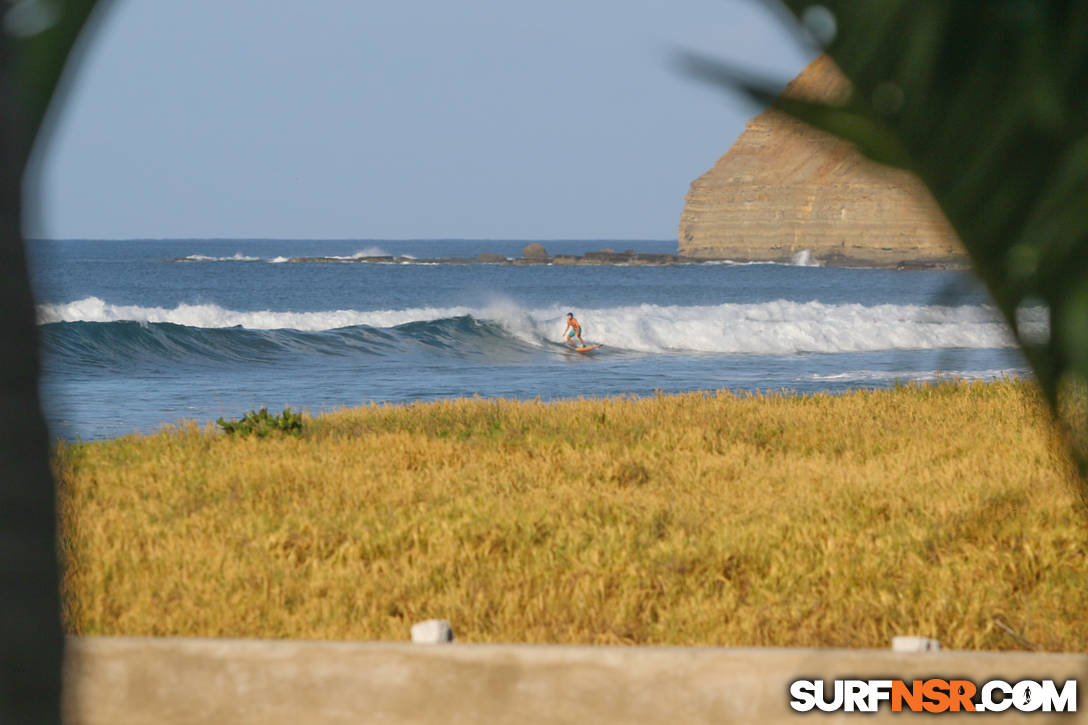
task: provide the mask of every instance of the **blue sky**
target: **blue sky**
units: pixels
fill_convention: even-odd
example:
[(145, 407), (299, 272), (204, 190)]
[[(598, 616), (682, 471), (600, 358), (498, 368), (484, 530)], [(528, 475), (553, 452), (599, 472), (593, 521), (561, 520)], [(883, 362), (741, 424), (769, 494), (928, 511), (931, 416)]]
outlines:
[(116, 0), (102, 16), (48, 141), (39, 148), (28, 182), (27, 236), (38, 238), (343, 238), (674, 239), (687, 185), (724, 153), (757, 108), (679, 75), (669, 60), (674, 49), (695, 50), (749, 66), (786, 82), (814, 55), (760, 0), (556, 0), (528, 3), (494, 0), (363, 2), (356, 0), (187, 0), (183, 3)]

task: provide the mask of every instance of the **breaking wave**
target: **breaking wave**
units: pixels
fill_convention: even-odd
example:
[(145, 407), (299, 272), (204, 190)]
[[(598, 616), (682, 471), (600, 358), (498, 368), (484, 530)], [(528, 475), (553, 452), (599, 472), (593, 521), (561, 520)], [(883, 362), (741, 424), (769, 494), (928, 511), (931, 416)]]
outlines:
[[(395, 310), (237, 311), (210, 304), (182, 304), (172, 308), (117, 305), (92, 297), (68, 303), (39, 305), (37, 317), (52, 350), (67, 355), (99, 354), (112, 357), (123, 349), (129, 355), (246, 356), (249, 349), (274, 358), (277, 352), (306, 350), (321, 354), (382, 354), (390, 348), (416, 347), (479, 351), (484, 341), (489, 351), (538, 349), (549, 350), (561, 338), (566, 307), (523, 310), (507, 302), (490, 307), (430, 307)], [(1014, 347), (1012, 336), (994, 308), (988, 305), (943, 306), (831, 304), (779, 300), (765, 303), (706, 306), (643, 305), (580, 311), (585, 340), (615, 349), (648, 354), (690, 353), (776, 355), (964, 348), (977, 349)], [(1027, 311), (1021, 324), (1028, 333), (1045, 337), (1048, 333), (1045, 312), (1041, 309)]]
[(256, 261), (262, 261), (260, 257), (256, 257), (244, 255), (240, 252), (230, 256), (223, 256), (219, 257), (197, 254), (189, 255), (179, 258), (181, 261), (204, 262), (216, 262), (239, 261), (249, 262)]
[[(289, 257), (279, 256), (269, 258), (250, 256), (238, 252), (233, 255), (227, 256), (214, 256), (199, 254), (193, 254), (180, 257), (173, 261), (192, 262), (257, 262), (282, 263), (288, 261)], [(328, 256), (327, 259), (349, 261), (371, 257), (382, 257), (391, 256), (389, 252), (378, 246), (368, 246), (349, 255), (338, 255)], [(411, 255), (401, 255), (411, 259)]]

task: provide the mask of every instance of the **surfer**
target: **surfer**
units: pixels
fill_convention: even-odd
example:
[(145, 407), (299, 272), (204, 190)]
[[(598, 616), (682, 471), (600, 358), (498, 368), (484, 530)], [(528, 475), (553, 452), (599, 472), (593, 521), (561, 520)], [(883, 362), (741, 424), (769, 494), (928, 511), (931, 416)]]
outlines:
[(572, 347), (577, 347), (574, 342), (576, 336), (580, 347), (586, 347), (581, 335), (581, 327), (577, 319), (574, 317), (573, 312), (568, 312), (567, 319), (567, 325), (564, 331), (568, 345)]

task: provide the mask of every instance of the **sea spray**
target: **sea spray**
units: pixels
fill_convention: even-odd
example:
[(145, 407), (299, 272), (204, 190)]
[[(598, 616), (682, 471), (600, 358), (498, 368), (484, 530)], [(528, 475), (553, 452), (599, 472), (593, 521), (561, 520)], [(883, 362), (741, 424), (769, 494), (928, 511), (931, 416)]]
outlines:
[(817, 267), (821, 266), (819, 261), (812, 257), (810, 249), (804, 249), (793, 255), (791, 259), (791, 264), (795, 266), (810, 267)]

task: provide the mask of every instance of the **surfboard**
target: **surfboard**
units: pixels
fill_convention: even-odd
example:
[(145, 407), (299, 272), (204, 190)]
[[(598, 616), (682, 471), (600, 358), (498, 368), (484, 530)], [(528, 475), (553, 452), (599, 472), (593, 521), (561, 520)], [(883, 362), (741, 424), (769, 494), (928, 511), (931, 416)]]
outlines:
[(573, 348), (576, 352), (584, 353), (592, 351), (598, 348), (602, 347), (602, 344), (595, 345), (578, 348)]

